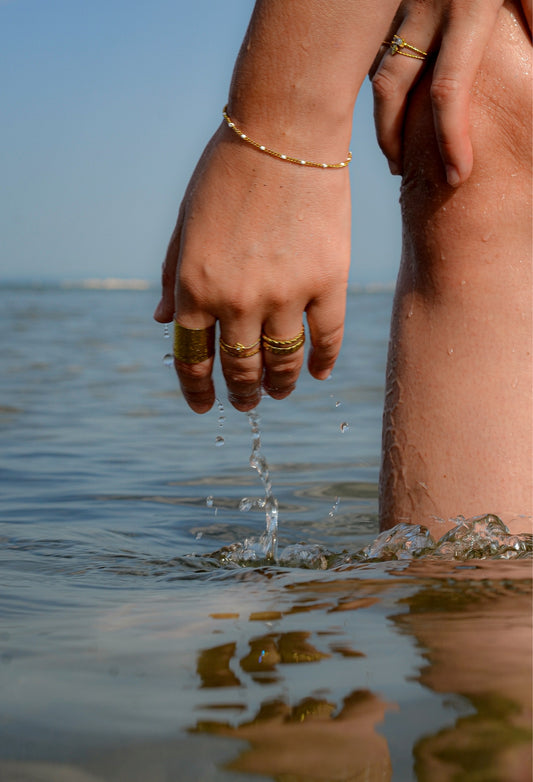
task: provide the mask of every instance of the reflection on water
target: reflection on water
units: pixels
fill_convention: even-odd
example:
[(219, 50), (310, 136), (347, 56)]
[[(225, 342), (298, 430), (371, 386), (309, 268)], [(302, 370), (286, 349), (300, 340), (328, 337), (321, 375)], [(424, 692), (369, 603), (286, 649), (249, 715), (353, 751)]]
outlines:
[[(32, 627), (41, 638), (37, 655), (34, 637), (18, 630), (16, 622), (4, 622), (4, 677), (2, 701), (5, 712), (0, 739), (0, 778), (4, 781), (129, 782), (179, 780), (183, 782), (253, 782), (254, 778), (288, 782), (330, 782), (354, 780), (442, 782), (525, 782), (531, 778), (531, 560), (483, 559), (457, 560), (425, 556), (379, 562), (354, 560), (326, 570), (289, 569), (278, 566), (211, 568), (193, 582), (168, 580), (166, 590), (151, 591), (143, 578), (125, 603), (112, 590), (91, 623), (86, 609), (81, 626), (76, 614), (79, 604), (61, 606), (62, 624), (49, 609)], [(39, 730), (30, 723), (19, 724), (22, 703), (31, 702)], [(74, 740), (66, 725), (77, 731)], [(69, 757), (71, 766), (58, 764)]]
[(368, 690), (354, 690), (345, 697), (339, 709), (335, 703), (311, 697), (305, 698), (292, 706), (282, 700), (266, 701), (253, 719), (234, 728), (229, 723), (213, 722), (198, 722), (194, 730), (243, 739), (251, 746), (227, 766), (236, 771), (253, 773), (293, 782), (304, 782), (308, 780), (366, 780), (370, 782), (391, 780), (391, 764), (386, 740), (376, 732), (375, 726), (383, 721), (387, 705)]
[(448, 779), (531, 780), (531, 709), (532, 687), (531, 664), (531, 583), (503, 580), (432, 585), (422, 589), (409, 600), (409, 612), (393, 618), (400, 628), (418, 640), (429, 663), (420, 670), (419, 682), (438, 693), (458, 693), (472, 706), (472, 713), (459, 718), (451, 725), (434, 734), (421, 737), (413, 747), (417, 778), (421, 780)]
[[(226, 766), (233, 771), (259, 774), (275, 780), (296, 782), (346, 780), (455, 780), (525, 782), (531, 779), (531, 584), (529, 563), (495, 563), (450, 567), (450, 563), (418, 560), (395, 572), (393, 581), (358, 580), (358, 565), (350, 576), (285, 585), (292, 599), (283, 611), (264, 621), (272, 627), (268, 632), (248, 637), (248, 653), (239, 656), (237, 641), (203, 650), (197, 656), (197, 672), (204, 688), (238, 687), (236, 704), (209, 702), (201, 709), (212, 716), (195, 720), (189, 731), (246, 740), (247, 746)], [(404, 692), (395, 702), (386, 697), (388, 679), (376, 679), (372, 688), (367, 686), (368, 655), (339, 638), (357, 638), (358, 612), (391, 602), (387, 617), (401, 634), (414, 639), (423, 661), (413, 678), (425, 689), (448, 696), (450, 709), (448, 722), (431, 731), (431, 721), (421, 714), (410, 729), (408, 701), (403, 704)], [(386, 714), (400, 715), (405, 708), (407, 722), (399, 732), (402, 741), (419, 732), (412, 745), (413, 769), (406, 765), (410, 744), (392, 760)], [(265, 692), (252, 715), (236, 716), (235, 706), (254, 682), (262, 685)], [(343, 676), (329, 681), (319, 669), (342, 656)], [(312, 630), (283, 632), (284, 618), (297, 616)], [(326, 630), (327, 618), (349, 611), (349, 620)], [(303, 664), (307, 670), (305, 678), (293, 676), (292, 664)], [(307, 684), (291, 699), (294, 679)], [(269, 694), (269, 685), (275, 685), (287, 694)], [(221, 718), (220, 710), (227, 710), (228, 718)], [(398, 741), (398, 720), (393, 733)], [(242, 636), (243, 629), (235, 627), (236, 634)], [(368, 635), (361, 634), (363, 648)]]

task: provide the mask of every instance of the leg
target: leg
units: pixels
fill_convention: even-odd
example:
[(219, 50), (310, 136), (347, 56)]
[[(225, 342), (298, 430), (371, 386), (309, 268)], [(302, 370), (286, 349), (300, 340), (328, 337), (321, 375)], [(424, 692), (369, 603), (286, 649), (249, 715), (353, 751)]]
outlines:
[(453, 524), (439, 525), (437, 520), (495, 512), (516, 532), (530, 529), (532, 509), (532, 412), (531, 147), (531, 43), (518, 6), (508, 2), (500, 13), (498, 32), (487, 51), (473, 97), (471, 120), (475, 165), (471, 180), (455, 191), (446, 185), (433, 133), (428, 78), (422, 80), (413, 95), (405, 127), (404, 178), (402, 185), (403, 249), (392, 318), (383, 431), (383, 456), (380, 483), (380, 511), (383, 529), (403, 521), (425, 524), (440, 534)]

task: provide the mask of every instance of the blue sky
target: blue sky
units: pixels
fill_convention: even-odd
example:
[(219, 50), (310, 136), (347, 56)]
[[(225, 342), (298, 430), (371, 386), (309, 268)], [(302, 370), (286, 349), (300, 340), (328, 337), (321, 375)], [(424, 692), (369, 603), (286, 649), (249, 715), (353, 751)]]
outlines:
[[(0, 0), (0, 85), (2, 119), (0, 125), (0, 279), (81, 279), (89, 277), (158, 278), (161, 263), (184, 188), (204, 145), (220, 121), (220, 111), (225, 102), (234, 61), (252, 9), (252, 0), (194, 0), (144, 0)], [(353, 223), (352, 282), (394, 281), (399, 258), (400, 228), (398, 205), (398, 178), (392, 178), (374, 139), (370, 90), (366, 82), (358, 102), (352, 145)]]

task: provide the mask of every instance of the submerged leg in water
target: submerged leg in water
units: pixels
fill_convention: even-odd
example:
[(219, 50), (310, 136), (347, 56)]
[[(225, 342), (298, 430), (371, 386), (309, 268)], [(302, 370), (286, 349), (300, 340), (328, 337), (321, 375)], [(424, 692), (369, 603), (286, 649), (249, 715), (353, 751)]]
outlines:
[(428, 72), (412, 96), (405, 127), (404, 176), (402, 185), (403, 249), (393, 313), (386, 386), (380, 490), (380, 515), (383, 529), (401, 522), (425, 524), (436, 533), (445, 532), (453, 518), (494, 512), (515, 532), (531, 529), (533, 484), (532, 431), (531, 128), (531, 41), (519, 6), (508, 2), (501, 11), (498, 28), (487, 50), (472, 98), (471, 129), (476, 164), (470, 180), (455, 191), (446, 184), (433, 131), (429, 88), (431, 76)]

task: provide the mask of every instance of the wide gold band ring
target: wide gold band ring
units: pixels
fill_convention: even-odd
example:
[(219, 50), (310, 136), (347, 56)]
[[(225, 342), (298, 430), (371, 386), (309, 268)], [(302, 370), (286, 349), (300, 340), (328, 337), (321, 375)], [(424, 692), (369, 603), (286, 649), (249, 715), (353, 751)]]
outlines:
[(255, 355), (261, 350), (260, 344), (261, 340), (259, 339), (251, 345), (247, 346), (241, 343), (236, 343), (232, 345), (226, 343), (220, 336), (219, 341), (219, 345), (222, 351), (235, 358), (247, 358)]
[(198, 329), (191, 329), (184, 327), (174, 320), (174, 356), (176, 360), (186, 364), (193, 364), (200, 363), (214, 355), (215, 349), (215, 323), (206, 328)]
[(261, 342), (263, 349), (274, 354), (281, 355), (289, 355), (299, 350), (305, 344), (305, 330), (303, 324), (300, 331), (294, 338), (282, 340), (283, 339), (274, 339), (263, 333), (261, 337)]
[(419, 49), (408, 43), (400, 36), (395, 34), (390, 41), (384, 41), (383, 45), (388, 46), (390, 51), (391, 55), (399, 54), (414, 59), (421, 60), (425, 60), (429, 53)]

